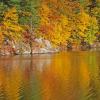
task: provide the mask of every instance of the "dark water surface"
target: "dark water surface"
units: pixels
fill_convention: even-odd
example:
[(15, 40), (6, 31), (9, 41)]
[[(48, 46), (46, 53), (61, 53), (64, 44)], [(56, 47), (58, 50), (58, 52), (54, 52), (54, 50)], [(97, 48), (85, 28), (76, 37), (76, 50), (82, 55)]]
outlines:
[(49, 54), (33, 55), (33, 57), (29, 56), (16, 56), (8, 57), (10, 56), (0, 57), (0, 100), (100, 100), (100, 52), (62, 52), (64, 53), (54, 54)]

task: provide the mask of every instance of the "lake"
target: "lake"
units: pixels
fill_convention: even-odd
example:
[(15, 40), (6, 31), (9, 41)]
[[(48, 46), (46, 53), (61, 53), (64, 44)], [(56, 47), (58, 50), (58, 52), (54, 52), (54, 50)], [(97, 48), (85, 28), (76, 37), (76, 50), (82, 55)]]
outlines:
[(100, 52), (98, 51), (74, 51), (72, 52), (65, 52), (54, 54), (39, 54), (41, 55), (36, 54), (32, 56), (27, 55), (21, 56), (1, 56), (0, 59), (0, 100), (100, 100)]

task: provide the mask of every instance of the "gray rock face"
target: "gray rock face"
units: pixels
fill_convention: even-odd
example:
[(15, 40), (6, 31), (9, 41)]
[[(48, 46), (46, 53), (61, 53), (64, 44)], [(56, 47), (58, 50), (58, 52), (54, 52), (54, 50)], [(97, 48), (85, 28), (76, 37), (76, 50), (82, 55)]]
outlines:
[[(5, 43), (2, 47), (0, 51), (0, 55), (4, 55), (17, 54), (30, 54), (31, 50), (30, 45), (23, 42), (19, 42), (18, 44), (18, 42), (16, 43), (12, 41), (8, 41), (6, 45)], [(36, 38), (34, 41), (32, 48), (32, 52), (33, 54), (38, 53), (52, 53), (60, 51), (59, 50), (55, 48), (53, 48), (50, 42), (51, 41), (46, 40), (42, 38)]]
[(58, 50), (53, 48), (50, 42), (51, 41), (45, 40), (42, 38), (38, 38), (40, 39), (35, 39), (35, 43), (36, 42), (39, 44), (37, 45), (42, 45), (44, 47), (41, 47), (41, 46), (37, 48), (36, 46), (33, 50), (33, 53), (51, 53), (59, 51)]

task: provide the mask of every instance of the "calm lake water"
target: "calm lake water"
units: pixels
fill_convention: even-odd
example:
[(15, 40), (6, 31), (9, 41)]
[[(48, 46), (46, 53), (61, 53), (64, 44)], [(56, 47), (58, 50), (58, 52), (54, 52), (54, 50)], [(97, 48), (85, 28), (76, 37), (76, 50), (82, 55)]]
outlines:
[(100, 100), (100, 52), (89, 52), (85, 51), (83, 52), (66, 52), (55, 54), (45, 54), (29, 56), (16, 56), (8, 57), (10, 56), (0, 57), (0, 100)]

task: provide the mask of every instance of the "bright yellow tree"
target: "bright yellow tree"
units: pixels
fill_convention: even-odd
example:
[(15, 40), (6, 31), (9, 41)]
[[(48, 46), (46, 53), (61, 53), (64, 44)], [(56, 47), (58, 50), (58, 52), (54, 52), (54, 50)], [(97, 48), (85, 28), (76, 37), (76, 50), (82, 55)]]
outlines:
[(66, 15), (62, 14), (58, 14), (56, 10), (52, 8), (51, 8), (46, 4), (45, 3), (41, 6), (40, 13), (41, 19), (40, 23), (41, 21), (40, 26), (40, 32), (44, 38), (48, 39), (49, 40), (54, 44), (57, 45), (62, 45), (60, 44), (65, 45), (66, 43), (66, 39), (67, 41), (70, 36), (71, 30), (70, 26), (71, 27), (69, 23), (69, 21)]
[(18, 23), (18, 16), (17, 12), (16, 7), (14, 7), (10, 9), (9, 8), (7, 12), (5, 12), (4, 17), (3, 24), (4, 28), (3, 32), (4, 30), (4, 36), (5, 34), (8, 38), (9, 36), (9, 39), (17, 40), (21, 39), (21, 34), (23, 30), (23, 29)]
[(77, 15), (77, 21), (76, 28), (78, 32), (79, 36), (84, 37), (85, 37), (85, 32), (89, 24), (90, 16), (86, 13), (83, 11)]

